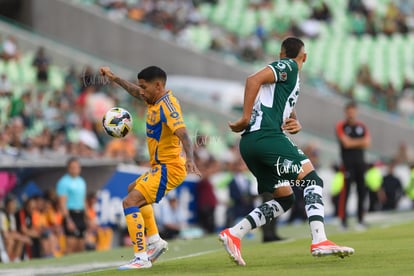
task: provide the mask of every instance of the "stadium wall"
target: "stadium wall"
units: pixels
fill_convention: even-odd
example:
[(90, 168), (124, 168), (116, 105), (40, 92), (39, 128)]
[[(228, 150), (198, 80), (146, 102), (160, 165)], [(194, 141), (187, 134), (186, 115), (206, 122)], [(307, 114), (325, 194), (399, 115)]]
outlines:
[[(189, 49), (176, 46), (161, 37), (159, 32), (154, 32), (146, 28), (139, 28), (136, 23), (123, 20), (118, 22), (109, 19), (99, 8), (92, 6), (81, 6), (70, 1), (54, 0), (32, 1), (26, 0), (26, 7), (30, 6), (32, 13), (26, 17), (34, 29), (42, 34), (53, 37), (64, 43), (122, 65), (132, 70), (151, 64), (158, 64), (166, 69), (169, 74), (175, 74), (199, 76), (239, 81), (243, 83), (246, 77), (253, 69), (242, 67), (217, 58), (214, 54), (203, 55)], [(321, 93), (320, 89), (306, 85), (306, 79), (302, 78), (302, 86), (301, 97), (298, 103), (297, 111), (304, 130), (321, 137), (335, 140), (335, 123), (343, 117), (344, 98), (326, 93)], [(361, 108), (360, 117), (369, 127), (373, 138), (372, 152), (379, 155), (389, 156), (395, 153), (399, 143), (404, 142), (414, 149), (414, 140), (409, 138), (414, 136), (414, 129), (394, 116), (368, 108)]]

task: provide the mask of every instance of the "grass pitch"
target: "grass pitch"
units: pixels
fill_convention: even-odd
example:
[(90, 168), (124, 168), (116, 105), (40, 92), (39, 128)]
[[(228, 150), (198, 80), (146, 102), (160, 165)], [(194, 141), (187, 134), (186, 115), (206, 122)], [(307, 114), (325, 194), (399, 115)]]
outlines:
[(413, 257), (414, 253), (414, 212), (409, 212), (405, 214), (388, 214), (384, 217), (371, 223), (371, 227), (367, 231), (361, 232), (350, 231), (338, 233), (335, 226), (327, 224), (327, 231), (331, 240), (355, 248), (356, 252), (353, 256), (342, 259), (335, 257), (328, 257), (316, 258), (311, 256), (309, 250), (310, 243), (308, 226), (304, 224), (289, 226), (282, 226), (279, 231), (282, 236), (292, 238), (283, 242), (261, 243), (261, 232), (256, 232), (254, 238), (243, 240), (242, 247), (243, 258), (247, 262), (247, 267), (236, 266), (229, 258), (215, 235), (193, 240), (178, 240), (169, 242), (169, 250), (156, 262), (152, 268), (132, 271), (116, 271), (117, 266), (126, 262), (132, 257), (132, 248), (119, 248), (104, 252), (88, 252), (52, 259), (33, 260), (16, 264), (0, 264), (0, 275), (85, 275), (92, 276), (111, 275), (166, 275), (170, 276), (179, 275), (263, 275), (267, 274), (292, 275), (413, 275), (414, 269)]

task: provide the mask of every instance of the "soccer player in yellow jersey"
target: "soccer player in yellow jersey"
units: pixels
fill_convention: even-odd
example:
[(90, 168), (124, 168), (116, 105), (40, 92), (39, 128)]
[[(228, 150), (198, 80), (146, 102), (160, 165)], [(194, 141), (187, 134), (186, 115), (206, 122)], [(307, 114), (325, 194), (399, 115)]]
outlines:
[[(123, 88), (133, 97), (144, 100), (147, 104), (147, 116), (146, 125), (147, 141), (150, 157), (151, 169), (142, 175), (128, 186), (128, 194), (123, 201), (123, 206), (128, 230), (134, 249), (134, 258), (128, 263), (119, 267), (120, 270), (147, 268), (151, 267), (153, 262), (167, 249), (167, 242), (160, 238), (151, 203), (157, 203), (170, 191), (182, 183), (188, 173), (201, 174), (194, 163), (192, 143), (183, 120), (179, 103), (170, 90), (165, 88), (167, 78), (166, 74), (160, 67), (150, 66), (137, 73), (138, 85), (125, 80), (112, 73), (109, 67), (100, 67), (100, 73)], [(184, 148), (185, 157), (181, 155)]]

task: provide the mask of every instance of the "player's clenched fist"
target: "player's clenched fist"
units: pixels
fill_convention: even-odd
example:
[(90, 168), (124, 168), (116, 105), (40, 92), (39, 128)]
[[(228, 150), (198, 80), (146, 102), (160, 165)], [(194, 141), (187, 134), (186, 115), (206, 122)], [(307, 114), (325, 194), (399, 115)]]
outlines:
[(99, 69), (100, 74), (107, 77), (112, 81), (115, 77), (115, 76), (111, 71), (109, 67), (105, 66)]

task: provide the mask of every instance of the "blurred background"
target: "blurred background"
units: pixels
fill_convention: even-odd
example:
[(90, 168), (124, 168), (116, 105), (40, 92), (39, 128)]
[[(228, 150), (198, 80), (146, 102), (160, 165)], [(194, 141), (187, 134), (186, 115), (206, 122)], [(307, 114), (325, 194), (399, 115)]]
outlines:
[[(90, 242), (93, 249), (104, 249), (127, 244), (121, 202), (128, 184), (146, 169), (148, 157), (145, 138), (145, 106), (98, 74), (98, 66), (109, 65), (114, 73), (135, 82), (137, 72), (148, 65), (158, 65), (168, 73), (167, 85), (180, 100), (186, 123), (195, 146), (197, 161), (204, 175), (203, 180), (190, 175), (176, 193), (156, 207), (160, 228), (164, 228), (163, 208), (179, 212), (177, 224), (182, 226), (174, 237), (189, 238), (216, 232), (237, 219), (229, 183), (241, 172), (250, 182), (244, 193), (245, 199), (253, 204), (261, 200), (255, 195), (255, 182), (241, 162), (238, 150), (239, 135), (231, 133), (226, 124), (240, 115), (243, 99), (244, 80), (250, 74), (278, 58), (281, 41), (290, 34), (304, 39), (308, 58), (301, 75), (301, 96), (296, 109), (304, 130), (292, 138), (309, 156), (325, 183), (326, 216), (334, 220), (336, 216), (334, 204), (330, 200), (337, 192), (331, 187), (341, 161), (335, 130), (336, 123), (344, 118), (343, 108), (351, 99), (359, 103), (359, 117), (371, 131), (372, 145), (367, 152), (367, 162), (380, 171), (382, 178), (389, 174), (389, 166), (401, 185), (392, 209), (400, 211), (413, 209), (414, 184), (414, 2), (407, 0), (215, 0), (206, 1), (198, 0), (0, 0), (0, 198), (3, 204), (13, 198), (21, 209), (29, 198), (47, 198), (52, 206), (55, 199), (47, 195), (53, 194), (57, 181), (66, 172), (66, 160), (71, 156), (79, 156), (82, 166), (82, 175), (86, 180), (96, 223)], [(133, 133), (122, 139), (114, 139), (104, 133), (101, 124), (103, 114), (112, 106), (122, 106), (134, 115)], [(294, 214), (288, 213), (279, 220), (280, 225), (304, 220), (300, 210)], [(387, 209), (383, 195), (376, 208), (368, 208), (370, 203), (367, 195), (367, 211), (378, 212)], [(356, 211), (355, 193), (352, 189), (348, 210), (352, 216)], [(205, 218), (198, 213), (203, 204), (210, 208), (213, 217)], [(386, 188), (378, 187), (372, 193), (386, 194)], [(62, 251), (58, 249), (53, 254), (57, 257)]]

